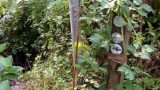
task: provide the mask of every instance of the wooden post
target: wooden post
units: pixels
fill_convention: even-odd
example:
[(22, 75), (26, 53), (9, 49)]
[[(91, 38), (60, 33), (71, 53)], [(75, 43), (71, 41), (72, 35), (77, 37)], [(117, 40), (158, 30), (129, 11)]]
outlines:
[[(108, 68), (109, 66), (108, 79), (107, 86), (107, 90), (116, 90), (116, 86), (124, 81), (123, 80), (124, 75), (121, 73), (117, 71), (118, 67), (125, 62), (125, 55), (123, 50), (121, 54), (114, 54), (111, 52), (108, 57), (109, 63)], [(119, 28), (113, 25), (112, 33), (116, 32), (120, 34), (121, 34), (121, 28)], [(122, 41), (120, 44), (117, 45), (120, 45), (122, 48), (123, 44)]]
[(78, 60), (78, 44), (80, 35), (79, 24), (79, 0), (69, 0), (70, 15), (70, 24), (71, 28), (72, 42), (73, 56), (73, 90), (74, 90), (77, 83), (77, 70), (75, 66), (77, 64)]
[[(116, 90), (117, 85), (124, 82), (124, 74), (117, 71), (117, 70), (120, 66), (126, 62), (127, 62), (127, 57), (125, 53), (126, 53), (126, 47), (125, 49), (126, 44), (130, 43), (129, 42), (129, 38), (130, 36), (129, 32), (128, 32), (122, 28), (116, 27), (113, 23), (112, 28), (112, 42), (114, 43), (115, 47), (110, 49), (123, 50), (121, 52), (119, 51), (118, 53), (118, 50), (116, 54), (116, 52), (113, 52), (113, 50), (111, 50), (110, 54), (108, 55), (109, 65), (108, 64), (109, 70), (108, 75), (107, 90)], [(119, 41), (115, 41), (116, 40), (115, 37), (120, 38), (120, 36), (121, 36), (121, 37), (123, 41), (120, 41), (121, 40), (119, 39)]]

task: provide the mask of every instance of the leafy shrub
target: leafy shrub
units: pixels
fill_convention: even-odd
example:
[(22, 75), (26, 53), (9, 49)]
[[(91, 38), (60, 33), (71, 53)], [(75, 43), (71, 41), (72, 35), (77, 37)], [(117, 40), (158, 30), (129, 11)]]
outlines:
[[(13, 64), (13, 60), (12, 56), (10, 56), (6, 57), (6, 58), (0, 55), (0, 86), (1, 90), (10, 90), (10, 85), (9, 80), (17, 77), (22, 73), (20, 72), (24, 69), (22, 67), (16, 66), (11, 65)], [(4, 51), (6, 48), (6, 44), (0, 44), (0, 53)]]

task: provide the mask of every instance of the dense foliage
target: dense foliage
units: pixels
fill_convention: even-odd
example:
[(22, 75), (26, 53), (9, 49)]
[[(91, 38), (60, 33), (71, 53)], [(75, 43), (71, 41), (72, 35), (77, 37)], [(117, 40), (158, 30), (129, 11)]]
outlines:
[[(127, 51), (126, 54), (128, 57), (127, 63), (126, 63), (117, 70), (125, 73), (126, 82), (122, 85), (118, 85), (118, 90), (124, 90), (124, 88), (128, 90), (133, 89), (138, 90), (142, 90), (142, 88), (155, 89), (159, 89), (160, 81), (157, 79), (159, 70), (159, 63), (160, 54), (159, 56), (160, 23), (159, 21), (160, 17), (160, 13), (158, 9), (157, 10), (158, 4), (154, 8), (154, 9), (147, 4), (143, 3), (142, 0), (115, 0), (111, 1), (105, 0), (80, 0), (80, 17), (81, 41), (79, 44), (79, 61), (76, 66), (79, 70), (78, 78), (79, 78), (77, 89), (86, 89), (90, 90), (94, 89), (103, 90), (106, 88), (107, 74), (107, 68), (108, 62), (107, 58), (111, 48), (113, 44), (111, 38), (112, 26), (113, 24), (117, 27), (121, 28), (122, 32), (126, 32), (130, 34), (130, 39), (128, 44), (124, 46)], [(2, 46), (6, 44), (2, 44), (7, 42), (8, 48), (2, 54), (6, 57), (9, 55), (13, 55), (14, 63), (21, 65), (26, 69), (33, 69), (25, 73), (22, 77), (27, 86), (29, 90), (45, 89), (46, 90), (71, 90), (72, 74), (72, 58), (71, 39), (69, 19), (69, 13), (68, 0), (15, 0), (15, 2), (11, 2), (6, 0), (2, 0), (0, 3), (0, 38)], [(158, 0), (154, 0), (156, 1), (152, 1), (153, 4), (160, 3)], [(152, 83), (147, 82), (148, 78)], [(3, 49), (0, 45), (0, 52), (2, 48)], [(2, 59), (6, 59), (3, 56)], [(1, 70), (1, 64), (0, 67)]]

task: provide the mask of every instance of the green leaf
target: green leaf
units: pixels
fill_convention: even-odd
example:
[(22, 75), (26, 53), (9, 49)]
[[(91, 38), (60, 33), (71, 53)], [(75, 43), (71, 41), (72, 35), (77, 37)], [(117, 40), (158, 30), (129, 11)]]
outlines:
[(10, 85), (8, 80), (4, 81), (3, 80), (0, 84), (0, 90), (11, 90)]
[(138, 85), (134, 85), (134, 90), (145, 90), (141, 87), (143, 86)]
[(126, 79), (133, 80), (135, 77), (136, 72), (135, 74), (135, 72), (131, 70), (129, 66), (125, 64), (125, 65), (122, 66), (118, 68), (118, 71), (123, 72), (124, 72), (125, 76)]
[(1, 63), (6, 67), (11, 67), (12, 66), (12, 62), (11, 61), (7, 59), (2, 56), (0, 56), (0, 63)]
[(123, 86), (124, 85), (121, 84), (117, 85), (116, 90), (124, 90)]
[(106, 0), (100, 0), (102, 7), (102, 9), (109, 8), (113, 8), (115, 5), (116, 0), (114, 0), (110, 2)]
[(102, 41), (100, 47), (102, 47), (106, 49), (108, 52), (109, 48), (109, 41), (107, 39), (106, 41)]
[(127, 50), (133, 54), (137, 53), (136, 52), (136, 49), (131, 45), (127, 45)]
[(10, 60), (13, 64), (13, 59), (12, 55), (8, 55), (10, 56), (6, 57), (6, 59)]
[(99, 67), (99, 70), (105, 73), (107, 73), (107, 69), (102, 67)]
[(4, 32), (1, 28), (0, 31), (0, 36), (4, 37), (2, 36), (4, 36)]
[(122, 15), (126, 17), (125, 18), (129, 17), (130, 15), (130, 11), (129, 6), (125, 5), (120, 5), (119, 10)]
[(79, 69), (83, 67), (79, 64), (76, 64), (75, 67)]
[(126, 25), (126, 23), (123, 18), (124, 17), (118, 16), (117, 15), (114, 19), (114, 22), (115, 26), (120, 27), (124, 27), (122, 26)]
[(6, 45), (7, 45), (5, 42), (4, 44), (0, 44), (0, 53), (4, 51), (7, 47)]
[(144, 2), (141, 0), (133, 0), (133, 2), (134, 4), (139, 6), (140, 5)]
[(153, 12), (153, 11), (152, 7), (147, 4), (143, 4), (139, 7), (147, 11), (148, 12)]
[(135, 48), (136, 49), (140, 49), (141, 45), (138, 43), (134, 43), (133, 45)]
[(140, 9), (138, 9), (137, 12), (142, 16), (143, 16), (147, 17), (147, 13), (144, 11)]
[(103, 36), (101, 34), (95, 33), (89, 38), (92, 43), (97, 44), (101, 42), (103, 38)]
[(132, 31), (134, 28), (131, 22), (132, 21), (128, 21), (127, 25), (125, 27), (127, 31)]
[(56, 0), (49, 2), (49, 5), (48, 3), (47, 9), (51, 9), (54, 5), (58, 4), (62, 1), (60, 0)]
[(90, 20), (91, 18), (84, 16), (82, 17), (80, 17), (79, 20), (82, 21)]
[(129, 6), (129, 5), (133, 5), (133, 3), (129, 0), (124, 0), (124, 3)]
[(91, 67), (96, 68), (98, 67), (97, 63), (93, 61), (90, 59), (86, 61), (88, 62), (87, 63), (91, 65)]
[(13, 67), (9, 67), (5, 68), (6, 71), (10, 73), (13, 73), (19, 75), (17, 74), (21, 74), (21, 70), (22, 72), (23, 68), (19, 66), (11, 66)]
[(125, 82), (125, 90), (134, 90), (132, 81), (128, 80)]
[(13, 79), (17, 77), (18, 77), (18, 75), (13, 73), (8, 73), (3, 75), (2, 74), (1, 78), (6, 79)]
[(4, 70), (4, 66), (0, 61), (0, 72)]
[(140, 58), (147, 60), (151, 60), (150, 55), (149, 53), (145, 52), (141, 52), (140, 54)]
[(156, 51), (157, 49), (152, 45), (144, 45), (143, 48), (144, 49), (148, 52), (150, 53)]

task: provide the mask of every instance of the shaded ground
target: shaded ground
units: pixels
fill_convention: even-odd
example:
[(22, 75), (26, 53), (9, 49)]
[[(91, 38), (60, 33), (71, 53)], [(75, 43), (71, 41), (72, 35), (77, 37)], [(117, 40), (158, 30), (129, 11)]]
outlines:
[(11, 90), (28, 90), (25, 88), (25, 84), (22, 82), (16, 81), (12, 81), (11, 84)]

